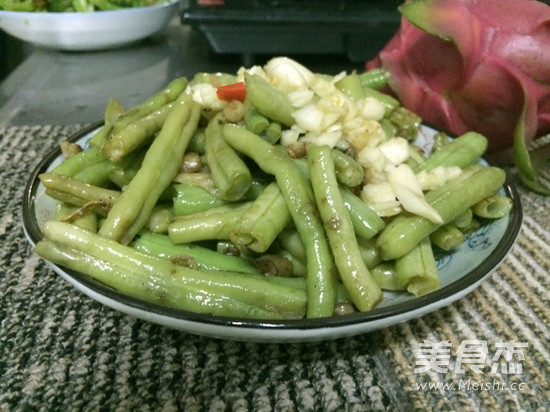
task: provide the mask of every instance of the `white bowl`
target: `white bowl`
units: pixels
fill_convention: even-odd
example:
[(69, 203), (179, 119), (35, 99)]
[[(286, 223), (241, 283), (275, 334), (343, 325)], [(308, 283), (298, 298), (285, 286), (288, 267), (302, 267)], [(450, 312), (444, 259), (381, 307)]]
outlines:
[(0, 11), (0, 28), (12, 36), (39, 46), (70, 51), (98, 50), (119, 47), (131, 44), (157, 33), (167, 25), (174, 15), (180, 4), (180, 0), (170, 0), (166, 3), (145, 7), (123, 9), (114, 11), (98, 11), (86, 13), (70, 12), (28, 12)]

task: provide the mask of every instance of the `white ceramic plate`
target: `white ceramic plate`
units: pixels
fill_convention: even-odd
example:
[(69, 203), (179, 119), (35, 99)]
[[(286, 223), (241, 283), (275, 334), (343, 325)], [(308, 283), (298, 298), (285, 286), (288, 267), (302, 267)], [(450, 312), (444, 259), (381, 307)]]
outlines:
[(114, 11), (99, 11), (87, 13), (67, 12), (30, 12), (0, 11), (0, 29), (15, 37), (39, 46), (69, 51), (80, 51), (99, 50), (125, 46), (146, 38), (158, 32), (166, 26), (174, 15), (180, 4), (180, 0), (170, 0), (166, 3), (145, 7), (123, 9)]
[[(56, 272), (84, 294), (112, 308), (133, 316), (190, 333), (212, 337), (245, 341), (277, 342), (322, 340), (350, 336), (375, 330), (422, 316), (456, 301), (476, 288), (500, 263), (514, 243), (522, 223), (522, 211), (519, 197), (512, 183), (507, 181), (502, 191), (513, 199), (513, 208), (509, 216), (485, 225), (473, 235), (455, 252), (438, 256), (437, 261), (442, 287), (434, 292), (418, 298), (405, 293), (385, 293), (383, 302), (373, 311), (323, 319), (279, 321), (258, 321), (197, 314), (167, 308), (128, 297), (97, 282), (85, 275), (51, 264)], [(40, 226), (51, 216), (56, 203), (45, 194), (37, 175), (51, 169), (61, 162), (60, 149), (55, 149), (41, 161), (31, 175), (26, 187), (23, 205), (24, 231), (33, 245), (42, 237)], [(434, 130), (424, 127), (418, 139), (418, 145), (430, 147)], [(72, 140), (84, 146), (96, 129), (92, 127), (77, 134)]]

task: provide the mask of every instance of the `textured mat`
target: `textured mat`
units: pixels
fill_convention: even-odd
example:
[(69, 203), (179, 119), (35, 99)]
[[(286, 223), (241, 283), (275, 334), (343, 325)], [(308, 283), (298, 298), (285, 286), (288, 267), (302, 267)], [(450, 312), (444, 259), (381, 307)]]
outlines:
[[(0, 263), (0, 411), (53, 410), (131, 411), (250, 411), (546, 411), (550, 410), (550, 331), (549, 273), (550, 269), (550, 199), (520, 190), (525, 215), (523, 228), (516, 244), (497, 270), (477, 289), (456, 303), (418, 319), (357, 337), (315, 343), (293, 344), (258, 344), (217, 340), (187, 334), (133, 318), (105, 307), (80, 293), (50, 270), (32, 251), (24, 236), (21, 221), (21, 202), (26, 181), (32, 168), (58, 141), (76, 131), (78, 127), (42, 127), (0, 129), (1, 196), (0, 201)], [(420, 354), (430, 351), (441, 356), (422, 361)], [(499, 345), (507, 343), (513, 357), (506, 359), (506, 351)], [(482, 351), (470, 348), (485, 345), (486, 359), (480, 359)]]

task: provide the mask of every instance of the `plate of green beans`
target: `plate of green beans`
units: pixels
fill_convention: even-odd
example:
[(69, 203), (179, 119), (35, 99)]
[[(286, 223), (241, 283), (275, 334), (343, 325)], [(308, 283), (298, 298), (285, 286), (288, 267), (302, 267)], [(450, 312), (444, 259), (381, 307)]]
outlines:
[(47, 261), (56, 273), (85, 295), (123, 313), (195, 334), (226, 339), (274, 342), (332, 339), (368, 332), (421, 316), (449, 304), (475, 289), (502, 261), (514, 243), (522, 222), (521, 203), (505, 172), (480, 160), (486, 147), (486, 138), (473, 132), (451, 138), (427, 126), (380, 91), (388, 77), (382, 72), (316, 74), (288, 58), (277, 58), (262, 67), (242, 68), (237, 74), (199, 73), (191, 79), (178, 78), (143, 102), (128, 109), (112, 99), (107, 106), (104, 120), (79, 132), (43, 158), (29, 178), (23, 203), (24, 230), (36, 253)]

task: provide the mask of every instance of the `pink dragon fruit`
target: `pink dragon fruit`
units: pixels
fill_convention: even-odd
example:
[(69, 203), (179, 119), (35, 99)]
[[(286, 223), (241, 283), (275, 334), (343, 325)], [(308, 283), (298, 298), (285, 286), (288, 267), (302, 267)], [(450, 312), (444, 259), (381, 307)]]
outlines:
[(389, 87), (405, 106), (422, 117), (429, 124), (453, 134), (461, 134), (471, 129), (486, 135), (489, 141), (489, 152), (500, 152), (513, 146), (517, 121), (524, 121), (522, 131), (523, 145), (550, 130), (550, 6), (535, 0), (410, 0), (398, 8), (403, 15), (401, 27), (376, 58), (366, 64), (367, 69), (382, 67), (391, 73)]

